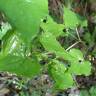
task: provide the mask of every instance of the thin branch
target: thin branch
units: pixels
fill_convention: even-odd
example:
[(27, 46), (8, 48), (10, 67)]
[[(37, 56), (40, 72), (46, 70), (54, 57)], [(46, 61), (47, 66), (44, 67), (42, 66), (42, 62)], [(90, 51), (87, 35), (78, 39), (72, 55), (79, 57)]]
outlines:
[(69, 47), (66, 49), (66, 51), (70, 50), (72, 48), (76, 45), (82, 41), (79, 41), (73, 44)]
[(77, 28), (76, 27), (76, 31), (79, 41), (81, 41), (81, 39)]

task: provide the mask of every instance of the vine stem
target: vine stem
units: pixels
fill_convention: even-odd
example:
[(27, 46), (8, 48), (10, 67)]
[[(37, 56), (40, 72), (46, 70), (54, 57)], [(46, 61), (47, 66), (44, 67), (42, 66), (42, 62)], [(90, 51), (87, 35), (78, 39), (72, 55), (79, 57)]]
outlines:
[(76, 45), (82, 41), (79, 41), (73, 44), (69, 47), (66, 49), (66, 51), (70, 50), (72, 48)]
[(76, 31), (79, 41), (73, 44), (65, 50), (67, 51), (69, 50), (79, 43), (82, 42), (82, 41), (79, 34), (78, 29), (76, 27)]
[(81, 41), (81, 39), (77, 28), (76, 27), (76, 31), (79, 41)]

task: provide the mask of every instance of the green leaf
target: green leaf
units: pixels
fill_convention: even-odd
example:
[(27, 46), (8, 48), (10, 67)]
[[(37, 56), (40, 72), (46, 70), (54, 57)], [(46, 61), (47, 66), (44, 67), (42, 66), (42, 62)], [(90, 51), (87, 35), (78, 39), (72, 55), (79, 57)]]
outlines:
[(60, 89), (64, 90), (62, 89), (67, 89), (72, 87), (74, 82), (72, 77), (70, 73), (67, 73), (63, 74), (60, 75), (64, 75), (62, 76), (59, 75), (61, 74), (57, 75), (59, 74), (55, 74), (59, 77), (56, 79), (56, 85), (55, 83), (56, 88)]
[(71, 56), (70, 60), (71, 64), (71, 67), (69, 68), (69, 72), (73, 73), (71, 74), (80, 75), (86, 75), (86, 76), (90, 75), (91, 71), (91, 63), (89, 61), (85, 61), (83, 57), (83, 55), (81, 51), (77, 49), (71, 49), (69, 52), (69, 53)]
[(78, 49), (74, 49), (74, 48), (69, 51), (70, 56), (73, 56), (69, 59), (71, 60), (72, 59), (73, 61), (74, 58), (78, 58), (76, 59), (83, 61), (84, 59), (82, 52)]
[(86, 90), (81, 90), (80, 92), (80, 96), (90, 96), (89, 92)]
[(74, 83), (73, 79), (70, 73), (66, 72), (66, 68), (63, 63), (60, 62), (56, 60), (55, 60), (50, 64), (49, 65), (49, 69), (48, 70), (50, 75), (51, 75), (55, 82), (55, 85), (56, 89), (63, 89), (61, 90), (66, 89), (72, 87), (73, 83)]
[(87, 26), (87, 20), (84, 19), (84, 18), (73, 12), (69, 9), (65, 7), (64, 8), (64, 21), (65, 27), (72, 28), (74, 28), (78, 26), (76, 25)]
[(0, 11), (1, 11), (5, 14), (8, 21), (11, 25), (12, 25), (13, 29), (17, 30), (17, 31), (21, 37), (25, 42), (31, 42), (31, 41), (37, 34), (39, 30), (41, 19), (45, 17), (48, 13), (48, 1), (46, 0), (6, 0), (8, 1), (4, 0), (0, 0)]
[(0, 71), (4, 71), (5, 73), (5, 71), (15, 73), (18, 75), (20, 75), (23, 76), (21, 75), (28, 77), (32, 77), (40, 73), (40, 66), (38, 62), (35, 58), (33, 59), (26, 57), (25, 58), (17, 56), (12, 55), (8, 55), (3, 57), (1, 55), (0, 58)]
[(0, 57), (0, 71), (6, 71), (10, 72), (15, 73), (18, 75), (22, 75), (28, 77), (32, 77), (40, 73), (41, 66), (40, 65), (36, 57), (35, 58), (35, 54), (31, 59), (28, 55), (29, 54), (25, 52), (25, 46), (23, 42), (21, 42), (21, 41), (18, 37), (18, 36), (15, 32), (11, 32), (11, 31), (7, 33), (3, 38), (3, 49), (1, 50)]
[(76, 75), (86, 75), (87, 76), (91, 74), (91, 63), (87, 61), (82, 61), (80, 64), (80, 62), (76, 60), (71, 63), (71, 67), (69, 68), (69, 72), (70, 72)]
[(53, 20), (50, 16), (47, 16), (46, 20), (45, 18), (46, 22), (42, 22), (41, 25), (42, 29), (46, 32), (50, 32), (51, 33), (56, 37), (60, 36), (61, 35), (66, 36), (66, 33), (63, 32), (64, 26), (63, 24), (58, 24), (54, 21)]
[(49, 32), (44, 32), (41, 37), (40, 40), (40, 41), (46, 50), (47, 51), (55, 53), (57, 56), (62, 57), (63, 57), (63, 58), (68, 60), (69, 56), (69, 54), (67, 54), (66, 50), (63, 48), (62, 47), (58, 41), (56, 39), (54, 35), (53, 35)]
[(50, 33), (48, 32), (44, 32), (46, 33), (43, 33), (40, 40), (43, 45), (46, 49), (48, 51), (55, 52), (55, 53), (59, 51), (63, 52), (64, 50), (56, 39), (55, 36), (54, 36)]
[(80, 91), (80, 96), (96, 96), (96, 86), (93, 85), (89, 90), (86, 89), (85, 91), (84, 89)]
[(89, 91), (91, 95), (92, 96), (96, 96), (96, 86), (92, 86)]

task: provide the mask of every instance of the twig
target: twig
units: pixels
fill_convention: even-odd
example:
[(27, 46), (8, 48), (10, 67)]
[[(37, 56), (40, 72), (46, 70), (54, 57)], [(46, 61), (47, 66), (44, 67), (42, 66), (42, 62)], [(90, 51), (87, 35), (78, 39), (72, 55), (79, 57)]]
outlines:
[(66, 51), (70, 50), (72, 48), (76, 45), (82, 41), (79, 41), (73, 44), (69, 47), (66, 49)]
[(76, 31), (79, 41), (81, 41), (81, 39), (77, 28), (76, 27)]

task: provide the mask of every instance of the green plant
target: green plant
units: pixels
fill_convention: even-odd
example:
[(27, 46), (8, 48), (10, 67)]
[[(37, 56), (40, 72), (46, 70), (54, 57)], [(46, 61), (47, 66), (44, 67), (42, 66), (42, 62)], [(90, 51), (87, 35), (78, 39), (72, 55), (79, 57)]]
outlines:
[(91, 96), (89, 95), (93, 96), (96, 96), (96, 86), (92, 86), (89, 90), (81, 90), (80, 92), (80, 96)]
[[(31, 39), (33, 39), (36, 35), (39, 30), (40, 23), (41, 19), (42, 18), (46, 16), (47, 13), (48, 15), (48, 4), (47, 0), (32, 0), (28, 1), (22, 0), (15, 0), (17, 1), (10, 0), (12, 1), (8, 0), (7, 1), (5, 0), (1, 0), (0, 3), (0, 10), (5, 14), (8, 21), (12, 24), (13, 28), (15, 28), (18, 33), (22, 34), (24, 34), (19, 37), (21, 38), (25, 41), (23, 42), (27, 42), (27, 43), (31, 41)], [(39, 12), (38, 10), (39, 7)], [(27, 25), (28, 27), (25, 26)]]
[[(67, 29), (71, 29), (75, 30), (77, 26), (78, 25), (87, 26), (87, 22), (86, 19), (82, 18), (81, 17), (70, 10), (66, 8), (64, 8), (65, 13), (64, 14), (65, 21), (64, 24), (58, 24), (49, 16), (48, 11), (48, 1), (46, 0), (28, 0), (30, 1), (24, 0), (1, 0), (0, 3), (0, 11), (4, 13), (8, 22), (9, 22), (13, 29), (9, 30), (5, 27), (4, 28), (4, 32), (1, 30), (3, 33), (2, 37), (0, 39), (1, 39), (3, 43), (2, 48), (0, 55), (0, 70), (3, 71), (7, 71), (15, 73), (19, 75), (27, 76), (28, 77), (32, 77), (40, 73), (42, 67), (40, 64), (39, 60), (42, 59), (42, 54), (47, 53), (51, 53), (56, 55), (56, 57), (52, 59), (48, 59), (47, 68), (50, 75), (54, 79), (55, 83), (55, 87), (58, 89), (66, 89), (74, 85), (75, 83), (75, 76), (78, 75), (86, 75), (86, 76), (90, 75), (91, 71), (91, 65), (89, 61), (84, 60), (83, 53), (78, 49), (70, 49), (70, 51), (66, 51), (61, 45), (57, 39), (60, 35), (61, 36), (67, 37), (71, 35), (70, 31), (65, 32), (62, 30)], [(64, 58), (62, 59), (68, 62), (63, 62), (57, 59), (59, 58)], [(40, 50), (41, 44), (44, 51)], [(75, 17), (74, 19), (73, 21), (73, 17)]]

